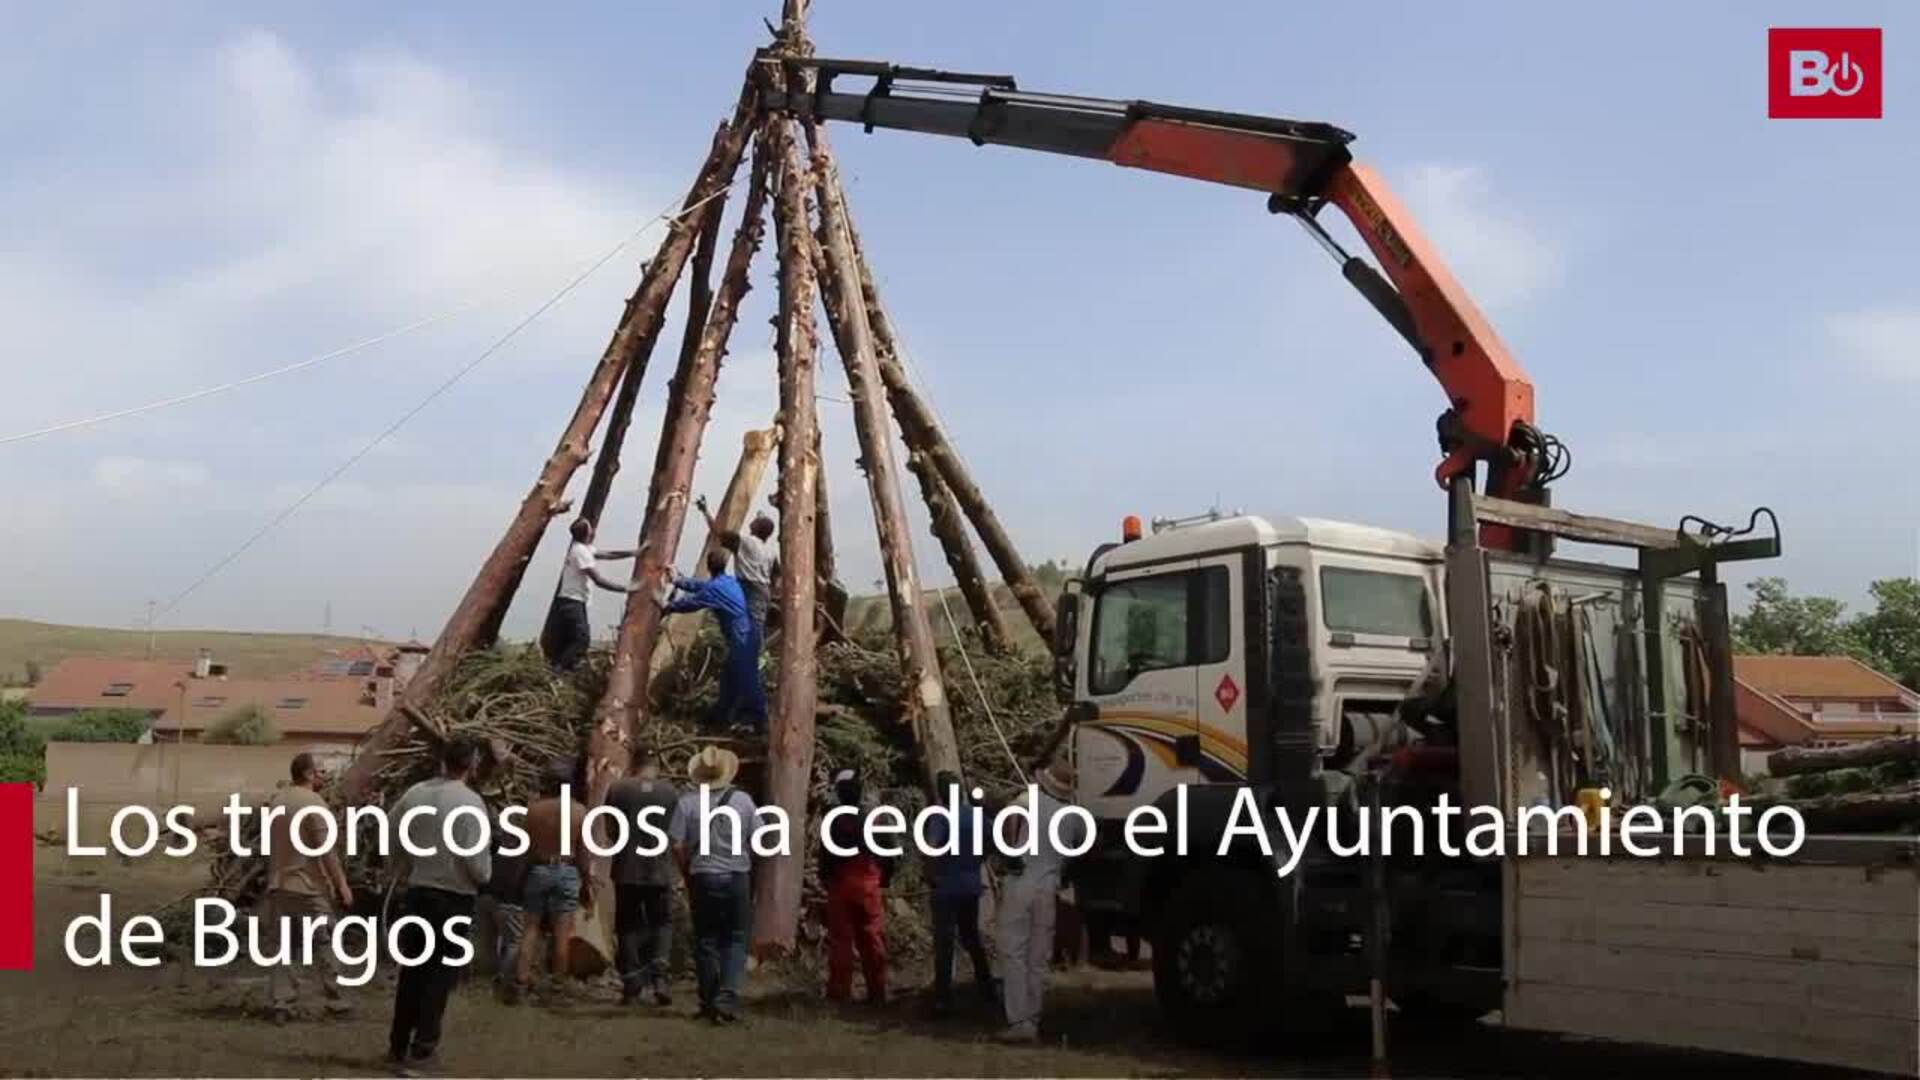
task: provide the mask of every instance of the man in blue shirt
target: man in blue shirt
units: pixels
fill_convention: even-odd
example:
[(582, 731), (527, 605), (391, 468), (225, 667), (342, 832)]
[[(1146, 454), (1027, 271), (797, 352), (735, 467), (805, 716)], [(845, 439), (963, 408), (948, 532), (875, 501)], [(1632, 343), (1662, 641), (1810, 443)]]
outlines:
[(715, 616), (727, 644), (727, 657), (720, 675), (720, 694), (707, 721), (708, 729), (720, 729), (732, 724), (764, 733), (767, 722), (768, 709), (759, 671), (760, 633), (750, 613), (740, 582), (728, 572), (728, 554), (723, 548), (710, 551), (705, 562), (709, 577), (704, 581), (686, 577), (675, 578), (673, 593), (665, 609), (670, 614), (710, 609)]

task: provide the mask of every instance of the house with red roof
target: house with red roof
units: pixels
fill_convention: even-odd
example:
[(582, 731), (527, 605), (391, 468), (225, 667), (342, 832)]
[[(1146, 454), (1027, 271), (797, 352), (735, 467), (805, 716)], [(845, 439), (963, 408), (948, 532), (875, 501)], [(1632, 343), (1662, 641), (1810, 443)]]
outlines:
[(1765, 755), (1786, 746), (1831, 746), (1897, 735), (1920, 736), (1920, 695), (1885, 675), (1848, 656), (1739, 655), (1734, 657), (1734, 689), (1743, 773), (1765, 773)]

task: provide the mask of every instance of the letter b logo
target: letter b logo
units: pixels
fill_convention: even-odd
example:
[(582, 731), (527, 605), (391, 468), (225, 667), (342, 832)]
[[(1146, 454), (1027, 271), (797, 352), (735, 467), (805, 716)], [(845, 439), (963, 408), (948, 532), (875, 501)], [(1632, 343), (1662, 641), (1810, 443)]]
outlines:
[(1771, 28), (1768, 37), (1769, 118), (1879, 118), (1882, 114), (1881, 87), (1881, 29), (1795, 29)]

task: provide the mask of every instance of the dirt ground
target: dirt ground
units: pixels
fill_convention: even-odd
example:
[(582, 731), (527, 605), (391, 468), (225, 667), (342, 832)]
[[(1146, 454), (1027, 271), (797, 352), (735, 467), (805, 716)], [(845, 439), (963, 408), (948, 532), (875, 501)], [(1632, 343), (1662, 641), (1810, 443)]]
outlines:
[[(1309, 1045), (1255, 1055), (1222, 1056), (1190, 1050), (1160, 1028), (1147, 973), (1083, 971), (1059, 974), (1049, 995), (1045, 1045), (1014, 1049), (992, 1043), (993, 1017), (985, 1013), (933, 1020), (916, 984), (885, 1009), (835, 1009), (766, 975), (753, 978), (743, 1026), (718, 1030), (694, 1018), (692, 986), (683, 984), (669, 1010), (621, 1009), (608, 988), (591, 987), (550, 1004), (500, 1005), (477, 976), (462, 987), (450, 1009), (441, 1070), (448, 1075), (494, 1076), (717, 1075), (1077, 1076), (1368, 1075), (1366, 1012), (1356, 1007)], [(98, 894), (113, 884), (116, 918), (179, 896), (192, 882), (193, 869), (175, 864), (119, 866), (100, 860), (70, 861), (58, 851), (42, 849), (36, 868), (36, 971), (0, 974), (0, 1075), (294, 1076), (379, 1074), (392, 991), (389, 978), (348, 993), (353, 1012), (343, 1019), (299, 1018), (281, 1026), (264, 1013), (265, 981), (253, 971), (200, 971), (178, 964), (155, 969), (76, 969), (65, 959), (61, 935), (72, 916), (97, 910)], [(1400, 1076), (1673, 1076), (1680, 1070), (1736, 1068), (1746, 1078), (1822, 1075), (1805, 1068), (1522, 1035), (1486, 1023), (1440, 1036), (1395, 1032), (1393, 1073)]]

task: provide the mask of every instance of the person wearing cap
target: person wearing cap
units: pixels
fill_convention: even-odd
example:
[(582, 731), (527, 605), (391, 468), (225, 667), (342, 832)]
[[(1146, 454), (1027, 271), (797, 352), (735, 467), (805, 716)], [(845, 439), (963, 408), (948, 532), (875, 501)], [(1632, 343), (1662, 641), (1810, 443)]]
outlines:
[[(932, 932), (934, 948), (934, 982), (933, 1001), (935, 1012), (951, 1011), (955, 940), (969, 954), (977, 992), (984, 1001), (993, 998), (994, 983), (987, 953), (981, 937), (979, 907), (983, 890), (982, 859), (975, 849), (976, 839), (971, 818), (972, 806), (956, 773), (942, 770), (935, 778), (935, 797), (958, 807), (959, 815), (953, 834), (954, 854), (933, 854), (928, 857), (928, 877), (931, 884)], [(949, 846), (948, 823), (944, 816), (933, 816), (928, 821), (927, 836), (931, 851), (939, 852)]]
[(740, 983), (746, 967), (747, 941), (752, 919), (749, 844), (757, 807), (749, 794), (732, 786), (740, 762), (732, 751), (709, 744), (689, 759), (688, 772), (693, 788), (679, 798), (668, 827), (668, 835), (687, 884), (695, 938), (694, 954), (701, 1016), (719, 1025), (738, 1021)]
[(591, 641), (591, 627), (588, 611), (592, 586), (624, 594), (634, 591), (634, 586), (620, 583), (603, 575), (597, 567), (597, 562), (630, 559), (636, 554), (631, 550), (596, 550), (592, 542), (595, 535), (594, 522), (580, 517), (570, 525), (571, 540), (565, 556), (558, 585), (540, 640), (542, 650), (553, 669), (564, 672), (573, 670), (587, 654)]
[[(877, 853), (867, 841), (862, 783), (854, 769), (841, 769), (832, 779), (838, 806), (854, 808), (852, 813), (840, 813), (831, 820), (819, 856), (820, 874), (828, 895), (825, 913), (828, 951), (827, 999), (844, 1003), (851, 998), (853, 965), (857, 952), (870, 1005), (886, 1002), (886, 963), (883, 894), (893, 875), (895, 858)], [(852, 855), (836, 855), (825, 842), (829, 838), (840, 851), (854, 851)]]
[(708, 509), (705, 499), (701, 497), (695, 502), (710, 531), (717, 533), (719, 545), (731, 553), (734, 573), (740, 583), (750, 617), (763, 639), (777, 565), (777, 550), (772, 542), (775, 529), (774, 521), (764, 512), (757, 513), (745, 532), (722, 530)]
[[(655, 1005), (669, 1006), (668, 971), (672, 932), (671, 901), (674, 868), (670, 849), (653, 856), (639, 853), (636, 844), (624, 847), (613, 856), (611, 870), (615, 894), (616, 965), (622, 981), (622, 1004), (635, 1004), (650, 994)], [(661, 776), (658, 752), (643, 748), (633, 755), (629, 775), (610, 786), (606, 799), (628, 822), (640, 822), (645, 814), (653, 816), (655, 828), (667, 826), (680, 796), (671, 782)]]
[(712, 610), (727, 643), (727, 655), (720, 674), (720, 694), (705, 724), (709, 730), (722, 730), (732, 725), (763, 733), (767, 723), (768, 709), (759, 669), (761, 635), (750, 615), (740, 581), (727, 572), (729, 555), (721, 548), (709, 552), (705, 563), (710, 577), (704, 580), (687, 577), (672, 578), (673, 590), (664, 609), (668, 614)]
[(997, 1037), (1003, 1042), (1032, 1043), (1039, 1039), (1039, 1024), (1052, 952), (1057, 899), (1066, 857), (1061, 848), (1083, 847), (1085, 823), (1079, 816), (1063, 814), (1072, 796), (1072, 769), (1063, 761), (1049, 765), (1036, 775), (1034, 835), (1030, 847), (1004, 885), (998, 915), (996, 939), (1007, 1027)]
[(515, 1001), (530, 987), (536, 960), (543, 955), (542, 920), (551, 924), (552, 941), (548, 972), (556, 976), (566, 971), (566, 957), (579, 912), (591, 918), (594, 904), (590, 878), (591, 852), (586, 841), (586, 807), (566, 789), (574, 773), (573, 762), (564, 760), (550, 764), (543, 785), (543, 796), (528, 806), (524, 824), (528, 839), (528, 863), (522, 892), (523, 928), (514, 983), (508, 1001)]

